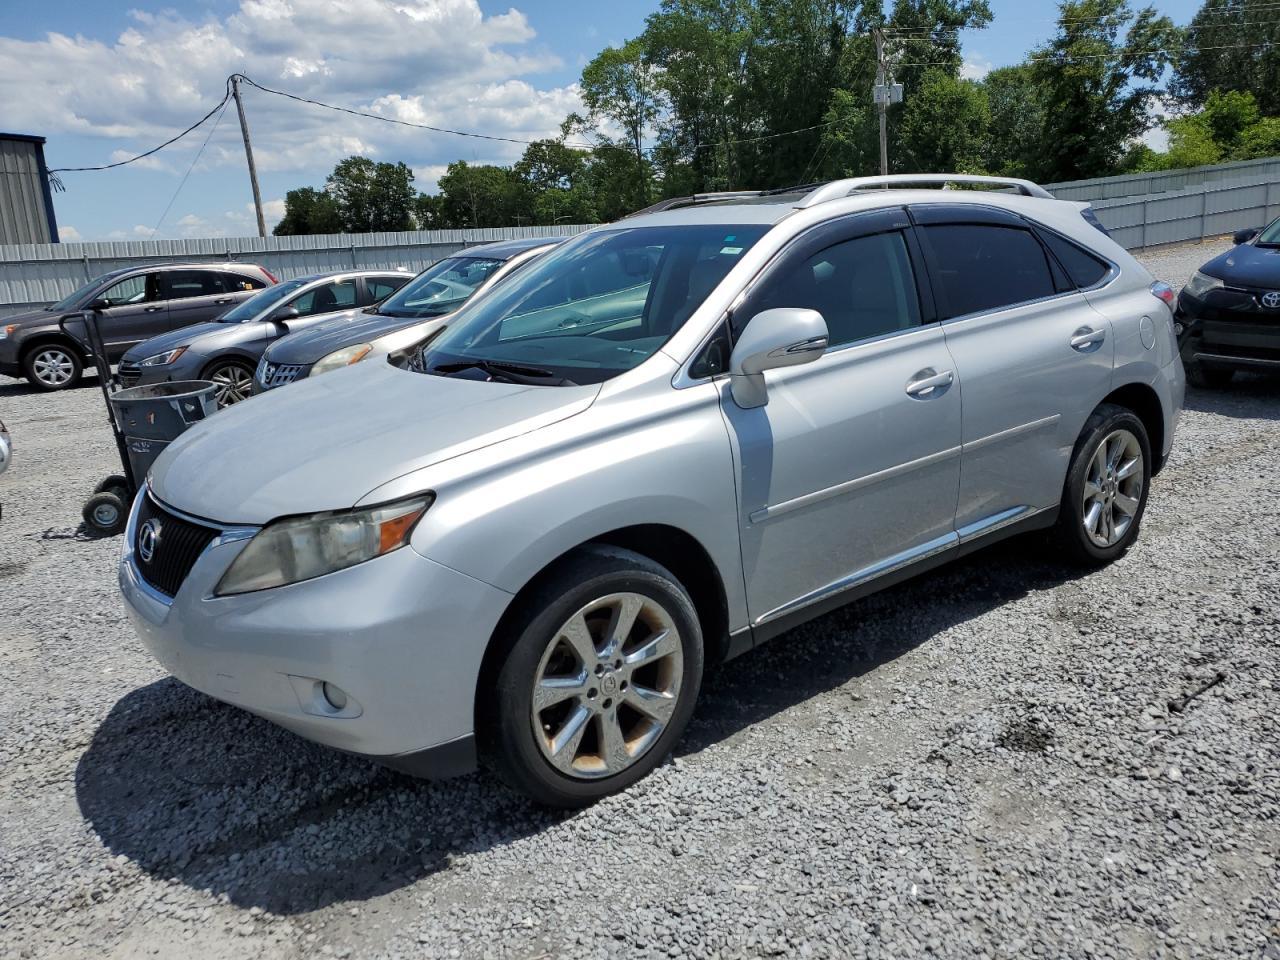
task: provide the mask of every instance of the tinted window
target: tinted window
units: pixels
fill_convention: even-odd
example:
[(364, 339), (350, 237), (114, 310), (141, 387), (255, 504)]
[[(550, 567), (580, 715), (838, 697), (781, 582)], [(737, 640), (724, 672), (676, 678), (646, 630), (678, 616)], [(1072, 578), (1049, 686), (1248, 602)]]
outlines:
[(690, 316), (768, 227), (761, 225), (686, 225), (593, 230), (559, 247), (467, 307), (429, 346), (423, 360), (427, 373), (477, 377), (477, 369), (501, 380), (496, 363), (515, 369), (511, 375), (535, 382), (600, 383), (639, 365), (655, 353)]
[(325, 284), (307, 291), (289, 303), (302, 316), (312, 315), (330, 312), (355, 306), (356, 300), (356, 285), (354, 279), (338, 282)]
[(770, 277), (765, 288), (751, 306), (752, 314), (774, 307), (798, 307), (816, 309), (826, 320), (831, 346), (845, 344), (917, 326), (921, 321), (917, 290), (904, 237), (898, 231), (851, 239), (832, 246)]
[(439, 261), (416, 276), (379, 306), (378, 313), (399, 317), (422, 317), (439, 316), (450, 313), (462, 306), (470, 297), (504, 261), (491, 258), (467, 257), (452, 257)]
[(402, 278), (366, 278), (366, 285), (371, 301), (376, 302), (388, 296), (407, 282), (410, 277), (406, 276)]
[(110, 287), (100, 295), (99, 299), (105, 300), (111, 307), (140, 303), (155, 299), (155, 283), (148, 284), (148, 278), (155, 274), (139, 274), (118, 282)]
[(946, 301), (945, 318), (992, 310), (1054, 295), (1055, 287), (1043, 248), (1029, 230), (1002, 226), (966, 224), (944, 224), (924, 226), (923, 231), (933, 250), (941, 289)]
[(236, 273), (222, 273), (218, 275), (225, 291), (234, 293), (262, 289), (267, 285), (264, 279)]
[(1088, 288), (1101, 281), (1110, 268), (1106, 263), (1067, 239), (1046, 231), (1041, 235), (1049, 249), (1065, 270), (1074, 286), (1080, 288)]
[(177, 270), (161, 273), (161, 286), (164, 299), (181, 299), (224, 293), (219, 275), (213, 271), (193, 270)]

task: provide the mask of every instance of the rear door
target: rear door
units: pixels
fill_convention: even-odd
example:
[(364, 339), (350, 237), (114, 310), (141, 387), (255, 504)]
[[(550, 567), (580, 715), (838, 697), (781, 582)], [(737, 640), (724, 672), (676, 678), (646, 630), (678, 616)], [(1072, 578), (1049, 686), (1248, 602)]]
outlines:
[(96, 298), (105, 305), (100, 314), (100, 328), (109, 358), (115, 361), (130, 347), (168, 330), (168, 308), (162, 297), (158, 271), (134, 274), (111, 284)]
[(160, 275), (162, 296), (168, 301), (170, 329), (176, 329), (211, 320), (232, 307), (239, 300), (235, 294), (228, 292), (222, 278), (222, 272), (211, 269), (179, 269), (164, 271)]
[(1113, 348), (1110, 323), (1091, 307), (1026, 220), (1000, 209), (958, 204), (925, 204), (909, 208), (924, 246), (948, 346), (964, 388), (962, 469), (956, 527), (964, 541), (1059, 503), (1070, 453), (1088, 415), (1110, 389)]

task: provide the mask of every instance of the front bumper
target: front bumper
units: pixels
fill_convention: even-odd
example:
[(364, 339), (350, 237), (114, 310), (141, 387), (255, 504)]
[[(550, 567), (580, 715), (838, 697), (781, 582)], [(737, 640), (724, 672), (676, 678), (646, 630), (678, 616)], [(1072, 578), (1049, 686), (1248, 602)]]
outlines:
[(1267, 309), (1262, 306), (1257, 292), (1226, 290), (1212, 292), (1206, 300), (1199, 300), (1183, 293), (1179, 299), (1174, 321), (1181, 326), (1178, 345), (1184, 362), (1239, 369), (1280, 370), (1280, 309)]
[[(254, 532), (251, 528), (227, 528), (203, 551), (173, 598), (166, 597), (143, 580), (133, 556), (139, 502), (135, 502), (118, 571), (125, 607), (144, 645), (170, 673), (195, 689), (266, 718), (306, 738), (421, 775), (459, 774), (474, 765), (474, 695), (484, 650), (511, 595), (434, 562), (406, 547), (368, 562), (309, 581), (238, 596), (213, 597), (214, 586)], [(344, 708), (336, 710), (323, 693), (324, 682), (337, 687), (349, 698)]]

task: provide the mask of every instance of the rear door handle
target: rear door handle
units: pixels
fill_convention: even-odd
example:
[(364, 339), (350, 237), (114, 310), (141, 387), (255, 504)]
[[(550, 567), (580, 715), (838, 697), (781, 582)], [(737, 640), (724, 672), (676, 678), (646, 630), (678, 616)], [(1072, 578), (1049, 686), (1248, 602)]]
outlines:
[(233, 302), (233, 298), (227, 297), (216, 299), (212, 302), (216, 305), (221, 305), (231, 303)]
[(918, 399), (930, 399), (940, 394), (954, 382), (954, 372), (949, 370), (938, 373), (932, 368), (925, 368), (915, 374), (907, 384), (905, 390), (908, 395)]
[(158, 306), (149, 306), (144, 308), (144, 312), (149, 313), (159, 312), (165, 308)]
[(1070, 340), (1070, 346), (1077, 351), (1085, 352), (1092, 346), (1103, 343), (1106, 334), (1104, 330), (1094, 330), (1088, 326), (1084, 326), (1075, 331)]

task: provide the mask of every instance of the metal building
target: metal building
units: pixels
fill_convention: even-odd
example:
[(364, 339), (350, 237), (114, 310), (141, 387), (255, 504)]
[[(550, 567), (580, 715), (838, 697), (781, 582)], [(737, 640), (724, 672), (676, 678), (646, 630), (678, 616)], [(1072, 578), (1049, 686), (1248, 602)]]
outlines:
[(0, 133), (0, 244), (41, 243), (58, 243), (59, 239), (43, 149), (45, 138), (31, 135)]

